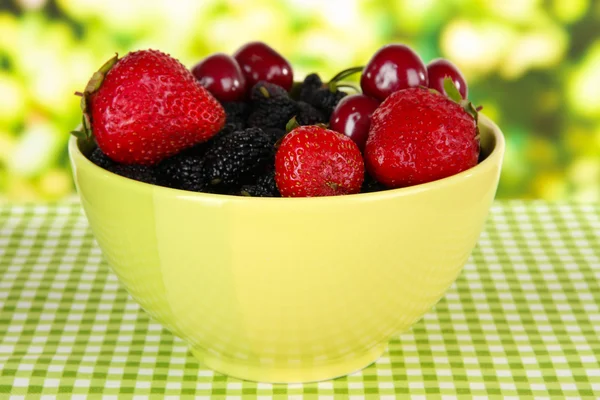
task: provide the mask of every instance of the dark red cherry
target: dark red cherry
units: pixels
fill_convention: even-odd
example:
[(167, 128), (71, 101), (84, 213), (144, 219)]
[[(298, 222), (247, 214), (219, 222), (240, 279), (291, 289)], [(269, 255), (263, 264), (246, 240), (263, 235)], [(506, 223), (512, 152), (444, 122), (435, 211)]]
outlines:
[(246, 80), (239, 65), (233, 57), (222, 53), (216, 53), (205, 58), (192, 68), (192, 73), (200, 83), (220, 101), (235, 101), (243, 99), (246, 93)]
[(290, 92), (293, 82), (293, 71), (291, 66), (287, 60), (272, 48), (262, 42), (250, 42), (238, 49), (234, 56), (241, 68), (248, 83), (249, 88), (261, 80), (276, 84)]
[(397, 44), (391, 44), (383, 47), (376, 52), (365, 67), (362, 74), (360, 83), (364, 94), (382, 101), (390, 94), (399, 90), (419, 86), (428, 86), (428, 81), (426, 67), (418, 55), (412, 49), (405, 45)]
[(349, 137), (357, 144), (361, 151), (363, 151), (367, 139), (371, 121), (371, 116), (375, 110), (379, 105), (379, 101), (362, 94), (355, 94), (346, 96), (340, 100), (333, 112), (330, 119), (330, 127), (331, 129), (344, 134)]
[(467, 99), (468, 90), (465, 78), (456, 66), (446, 59), (439, 58), (430, 62), (427, 66), (427, 70), (429, 81), (429, 87), (447, 95), (445, 91), (443, 82), (445, 77), (450, 77), (463, 99)]

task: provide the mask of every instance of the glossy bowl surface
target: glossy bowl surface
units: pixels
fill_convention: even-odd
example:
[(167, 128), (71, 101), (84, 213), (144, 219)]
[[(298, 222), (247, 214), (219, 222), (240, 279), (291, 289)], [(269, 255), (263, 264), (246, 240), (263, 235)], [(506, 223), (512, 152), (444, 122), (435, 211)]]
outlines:
[(482, 149), (487, 156), (478, 166), (451, 177), (412, 187), (367, 194), (316, 198), (249, 198), (188, 192), (145, 184), (115, 175), (91, 163), (82, 153), (73, 137), (69, 149), (77, 190), (94, 235), (106, 259), (127, 291), (151, 316), (190, 345), (194, 355), (212, 369), (238, 378), (267, 382), (302, 382), (324, 380), (351, 373), (372, 363), (383, 353), (390, 338), (406, 330), (430, 310), (455, 280), (478, 240), (497, 188), (504, 150), (504, 139), (498, 127), (482, 115), (480, 122)]

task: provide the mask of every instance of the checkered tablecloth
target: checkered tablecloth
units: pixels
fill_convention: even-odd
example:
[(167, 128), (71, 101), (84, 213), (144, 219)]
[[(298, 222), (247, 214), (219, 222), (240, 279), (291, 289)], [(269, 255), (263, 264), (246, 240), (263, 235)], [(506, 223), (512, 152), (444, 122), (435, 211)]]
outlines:
[(103, 260), (77, 202), (52, 205), (0, 205), (0, 398), (83, 398), (87, 397), (124, 398), (242, 398), (247, 397), (284, 398), (393, 398), (402, 396), (448, 398), (468, 396), (553, 398), (560, 397), (591, 398), (600, 397), (600, 205), (552, 204), (541, 202), (495, 202), (484, 233), (459, 279), (437, 306), (408, 332), (393, 339), (383, 357), (365, 370), (347, 377), (319, 383), (286, 385), (259, 384), (237, 380), (208, 370), (191, 356), (186, 345), (154, 322), (129, 298)]

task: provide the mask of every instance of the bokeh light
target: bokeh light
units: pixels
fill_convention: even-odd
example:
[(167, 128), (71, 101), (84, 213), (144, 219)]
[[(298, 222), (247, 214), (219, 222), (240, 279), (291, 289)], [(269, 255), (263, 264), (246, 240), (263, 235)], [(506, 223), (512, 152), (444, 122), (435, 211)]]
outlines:
[(421, 0), (364, 0), (287, 0), (276, 2), (265, 0), (180, 0), (173, 2), (158, 0), (4, 0), (0, 4), (0, 200), (56, 200), (73, 194), (74, 188), (70, 174), (66, 145), (70, 132), (80, 121), (79, 99), (72, 94), (83, 87), (94, 70), (114, 54), (144, 48), (157, 48), (174, 56), (190, 67), (208, 54), (219, 51), (231, 53), (248, 40), (264, 40), (291, 60), (297, 80), (315, 70), (328, 79), (341, 69), (365, 64), (380, 46), (397, 41), (414, 47), (426, 62), (437, 57), (447, 57), (460, 67), (469, 82), (471, 100), (484, 107), (484, 112), (501, 126), (507, 138), (507, 153), (497, 198), (539, 198), (554, 200), (600, 201), (600, 16), (599, 0)]

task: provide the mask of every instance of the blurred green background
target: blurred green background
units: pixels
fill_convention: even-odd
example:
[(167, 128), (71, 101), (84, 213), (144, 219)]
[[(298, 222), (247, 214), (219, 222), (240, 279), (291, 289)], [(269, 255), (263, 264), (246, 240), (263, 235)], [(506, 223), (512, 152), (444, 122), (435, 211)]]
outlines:
[(412, 45), (426, 62), (442, 55), (459, 65), (469, 82), (471, 99), (484, 107), (484, 112), (498, 123), (507, 135), (507, 151), (498, 198), (539, 198), (554, 200), (600, 201), (600, 0), (428, 0), (412, 1), (368, 0), (298, 0), (276, 1), (250, 0), (181, 0), (175, 1), (123, 0), (0, 0), (0, 200), (54, 200), (74, 194), (66, 150), (67, 134), (80, 121), (79, 100), (72, 92), (82, 89), (92, 73), (114, 53), (153, 47), (169, 53), (190, 67), (207, 54), (218, 51), (232, 52), (249, 40), (264, 40), (292, 61), (298, 80), (315, 70), (327, 79), (343, 68), (365, 64), (380, 46), (394, 41)]

